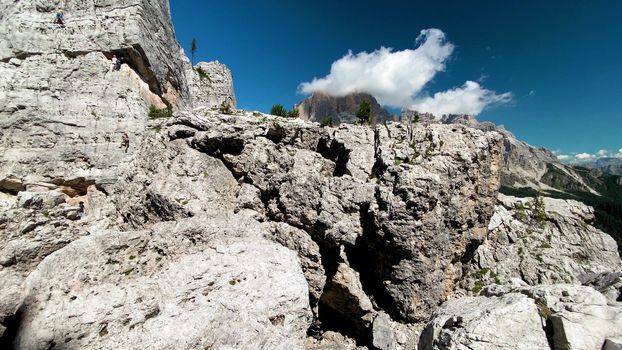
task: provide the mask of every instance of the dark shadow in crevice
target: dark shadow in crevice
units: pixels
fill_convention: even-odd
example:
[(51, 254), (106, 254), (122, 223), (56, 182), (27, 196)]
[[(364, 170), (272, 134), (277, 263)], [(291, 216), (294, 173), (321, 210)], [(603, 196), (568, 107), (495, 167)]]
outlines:
[(350, 150), (346, 149), (344, 145), (334, 139), (330, 139), (329, 137), (325, 136), (320, 139), (318, 143), (316, 151), (326, 159), (333, 161), (335, 164), (335, 169), (332, 176), (340, 177), (344, 175), (351, 175), (347, 169), (347, 164), (350, 158)]
[(373, 301), (376, 306), (385, 311), (395, 320), (402, 319), (397, 311), (398, 306), (390, 295), (385, 286), (383, 281), (391, 278), (393, 266), (398, 264), (401, 259), (405, 256), (407, 252), (403, 252), (390, 238), (383, 235), (380, 228), (376, 226), (374, 215), (369, 210), (369, 204), (360, 207), (360, 222), (364, 233), (356, 239), (355, 245), (346, 247), (346, 253), (351, 267), (360, 273), (360, 280), (364, 291)]
[(0, 349), (4, 349), (8, 350), (17, 349), (15, 346), (15, 340), (22, 321), (22, 317), (25, 310), (23, 304), (13, 316), (8, 316), (4, 318), (1, 323), (6, 329), (0, 338)]
[(151, 65), (143, 49), (140, 45), (136, 44), (129, 47), (114, 50), (103, 53), (107, 59), (111, 60), (113, 55), (120, 59), (122, 64), (126, 64), (133, 70), (134, 70), (143, 81), (148, 84), (150, 91), (159, 96), (163, 96), (163, 90), (159, 81), (155, 74), (152, 70)]
[(206, 137), (199, 139), (194, 139), (190, 142), (192, 147), (202, 152), (219, 159), (222, 159), (225, 154), (237, 156), (241, 154), (245, 147), (243, 139), (230, 136), (223, 136), (221, 137), (213, 137), (215, 138)]

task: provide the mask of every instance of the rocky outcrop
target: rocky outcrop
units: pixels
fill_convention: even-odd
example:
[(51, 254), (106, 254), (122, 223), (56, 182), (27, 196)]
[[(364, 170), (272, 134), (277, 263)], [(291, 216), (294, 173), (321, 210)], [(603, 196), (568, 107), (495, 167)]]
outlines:
[(612, 272), (622, 272), (622, 264), (618, 255), (616, 243), (610, 236), (590, 225), (594, 219), (593, 210), (578, 201), (544, 198), (539, 202), (534, 198), (518, 198), (501, 195), (490, 223), (488, 235), (484, 243), (476, 249), (471, 265), (466, 268), (463, 283), (466, 289), (477, 292), (487, 283), (506, 283), (513, 278), (520, 278), (531, 285), (559, 283), (587, 283), (603, 273)]
[(590, 288), (570, 285), (541, 285), (536, 287), (505, 287), (493, 286), (484, 291), (485, 296), (453, 300), (445, 304), (433, 315), (432, 320), (427, 326), (419, 343), (419, 349), (515, 349), (551, 349), (556, 350), (569, 349), (578, 350), (601, 349), (608, 344), (612, 344), (622, 331), (622, 303), (608, 303), (604, 296)]
[(582, 177), (571, 168), (560, 163), (554, 153), (544, 148), (536, 148), (517, 138), (502, 125), (498, 126), (490, 122), (479, 122), (475, 117), (468, 115), (450, 115), (436, 116), (427, 113), (423, 114), (411, 111), (403, 111), (400, 119), (404, 121), (414, 120), (415, 115), (424, 123), (458, 124), (467, 126), (488, 132), (493, 132), (501, 134), (503, 139), (503, 158), (501, 178), (502, 185), (511, 189), (529, 188), (536, 189), (570, 191), (582, 191), (593, 194), (599, 194)]
[(217, 61), (212, 62), (200, 62), (195, 67), (187, 66), (189, 69), (186, 73), (188, 80), (188, 85), (191, 96), (191, 102), (193, 106), (198, 107), (203, 106), (211, 108), (221, 107), (224, 103), (235, 110), (235, 96), (233, 86), (233, 80), (231, 72), (225, 65)]
[[(64, 182), (82, 178), (95, 182), (105, 182), (115, 178), (121, 164), (129, 161), (144, 137), (150, 106), (161, 108), (173, 107), (178, 108), (203, 103), (209, 106), (234, 93), (227, 87), (227, 70), (216, 63), (206, 64), (215, 80), (209, 84), (189, 84), (188, 80), (195, 82), (201, 79), (187, 73), (191, 68), (175, 39), (170, 18), (168, 1), (133, 1), (63, 2), (66, 20), (63, 26), (53, 23), (55, 6), (62, 2), (26, 0), (3, 5), (0, 29), (0, 147), (0, 179), (13, 175), (25, 183), (56, 180)], [(114, 54), (123, 63), (118, 71), (111, 69), (111, 59)], [(128, 151), (120, 147), (123, 132), (129, 135), (130, 143)], [(214, 89), (210, 96), (208, 89)]]
[(295, 107), (298, 110), (300, 118), (311, 121), (321, 122), (328, 118), (332, 118), (332, 122), (336, 125), (342, 123), (355, 123), (359, 121), (356, 115), (360, 105), (364, 101), (370, 102), (372, 115), (375, 122), (381, 123), (391, 119), (390, 114), (381, 106), (378, 103), (374, 97), (365, 93), (355, 93), (340, 97), (335, 97), (316, 92)]
[(469, 297), (452, 300), (444, 304), (433, 316), (423, 333), (419, 342), (419, 350), (444, 349), (450, 350), (465, 349), (523, 349), (546, 350), (550, 349), (537, 307), (533, 300), (521, 294), (508, 294), (500, 297)]
[[(284, 243), (299, 252), (315, 299), (324, 279), (314, 277), (321, 271), (317, 265), (317, 248), (307, 249), (317, 243), (327, 280), (318, 302), (318, 317), (325, 322), (340, 319), (339, 310), (357, 310), (359, 317), (341, 316), (340, 324), (351, 323), (350, 336), (369, 332), (376, 310), (385, 310), (398, 320), (423, 320), (439, 304), (452, 294), (456, 272), (461, 270), (461, 261), (475, 243), (483, 240), (496, 195), (500, 155), (497, 138), (469, 128), (455, 128), (439, 125), (418, 127), (410, 140), (401, 124), (391, 124), (374, 129), (345, 125), (338, 129), (324, 128), (294, 120), (267, 119), (267, 124), (254, 117), (241, 116), (200, 118), (188, 116), (176, 119), (169, 127), (176, 128), (180, 125), (194, 129), (184, 141), (193, 148), (222, 161), (245, 189), (240, 195), (241, 210), (252, 210), (260, 220), (280, 223), (296, 229), (295, 234), (309, 237), (295, 240), (310, 242), (299, 247), (291, 243)], [(322, 314), (331, 315), (323, 320)]]

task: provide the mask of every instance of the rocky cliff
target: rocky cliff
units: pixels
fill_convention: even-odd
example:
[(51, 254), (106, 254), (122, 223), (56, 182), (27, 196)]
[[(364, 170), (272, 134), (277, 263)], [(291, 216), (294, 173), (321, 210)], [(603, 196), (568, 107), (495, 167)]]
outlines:
[[(234, 102), (232, 88), (225, 87), (231, 75), (215, 63), (203, 68), (215, 79), (208, 84), (193, 71), (174, 37), (167, 1), (80, 1), (79, 2), (33, 1), (6, 2), (2, 7), (2, 24), (0, 28), (0, 121), (1, 125), (0, 142), (2, 149), (0, 179), (10, 174), (23, 178), (28, 182), (49, 181), (84, 191), (89, 184), (106, 179), (115, 179), (119, 164), (129, 161), (144, 136), (147, 120), (147, 111), (151, 105), (160, 108), (219, 104), (226, 94)], [(53, 23), (55, 5), (65, 5), (65, 26)], [(127, 152), (119, 147), (123, 132), (127, 132), (131, 141)], [(111, 59), (113, 54), (124, 62), (118, 71), (111, 69)], [(219, 96), (214, 98), (196, 90), (207, 89), (200, 84), (206, 85)], [(213, 85), (224, 86), (217, 90)]]
[(379, 123), (390, 120), (391, 117), (387, 110), (380, 106), (374, 97), (365, 93), (355, 93), (340, 97), (335, 97), (320, 93), (315, 93), (294, 107), (299, 111), (299, 115), (302, 119), (317, 122), (321, 122), (327, 118), (332, 118), (334, 124), (347, 123), (354, 123), (358, 121), (356, 114), (360, 105), (364, 101), (369, 102), (371, 106), (371, 113), (374, 120)]
[[(223, 115), (218, 107), (235, 103), (229, 70), (218, 62), (191, 67), (173, 37), (167, 1), (69, 2), (65, 28), (51, 23), (49, 2), (23, 1), (1, 6), (20, 20), (1, 24), (6, 59), (2, 61), (2, 172), (0, 192), (0, 347), (23, 349), (116, 349), (121, 348), (234, 349), (593, 349), (619, 344), (621, 306), (622, 268), (613, 240), (593, 226), (593, 210), (577, 202), (544, 198), (522, 199), (498, 195), (504, 164), (502, 133), (454, 123), (388, 123), (372, 127), (344, 124), (332, 129), (308, 121), (247, 113), (231, 108)], [(171, 117), (148, 118), (149, 106), (173, 107)], [(110, 71), (110, 55), (126, 57), (120, 71)], [(123, 129), (131, 135), (129, 151), (117, 148)], [(48, 43), (57, 36), (65, 39), (58, 42), (84, 51), (66, 51)], [(83, 43), (80, 28), (91, 24), (89, 44)], [(43, 76), (50, 85), (36, 86)]]

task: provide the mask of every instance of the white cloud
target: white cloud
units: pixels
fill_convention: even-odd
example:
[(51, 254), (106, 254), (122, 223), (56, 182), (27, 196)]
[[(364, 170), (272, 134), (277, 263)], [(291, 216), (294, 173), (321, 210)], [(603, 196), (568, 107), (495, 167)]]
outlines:
[(528, 94), (528, 96), (532, 96), (536, 95), (536, 91), (534, 90), (530, 90)]
[[(433, 114), (443, 114), (441, 110), (449, 110), (453, 113), (463, 113), (478, 114), (487, 104), (507, 102), (511, 98), (510, 94), (497, 95), (494, 91), (483, 89), (477, 83), (468, 81), (461, 87), (438, 93), (432, 97), (420, 96), (425, 86), (434, 78), (436, 74), (445, 70), (446, 63), (453, 53), (454, 45), (447, 41), (445, 34), (439, 28), (422, 30), (416, 41), (418, 48), (399, 51), (383, 47), (370, 53), (362, 52), (355, 54), (351, 52), (332, 63), (330, 73), (324, 78), (315, 78), (310, 82), (304, 82), (299, 85), (300, 92), (307, 94), (321, 92), (334, 96), (343, 96), (356, 92), (364, 92), (373, 95), (380, 104), (395, 108), (409, 108), (420, 105), (424, 106)], [(451, 108), (438, 108), (441, 98), (444, 102), (449, 98), (453, 98)]]
[(435, 93), (433, 97), (428, 97), (416, 99), (414, 103), (410, 108), (421, 112), (428, 112), (436, 115), (451, 114), (466, 114), (477, 115), (485, 108), (490, 105), (507, 103), (512, 100), (512, 93), (497, 94), (493, 91), (482, 88), (478, 83), (471, 81), (467, 81), (462, 87), (456, 88), (442, 92)]
[(609, 151), (602, 149), (600, 150), (595, 154), (599, 157), (607, 157), (609, 155)]
[(594, 159), (595, 157), (594, 155), (587, 153), (578, 153), (580, 154), (576, 154), (575, 157), (578, 160), (582, 160), (582, 161)]
[(563, 161), (569, 160), (572, 157), (568, 155), (560, 154), (561, 155), (557, 155), (558, 160)]

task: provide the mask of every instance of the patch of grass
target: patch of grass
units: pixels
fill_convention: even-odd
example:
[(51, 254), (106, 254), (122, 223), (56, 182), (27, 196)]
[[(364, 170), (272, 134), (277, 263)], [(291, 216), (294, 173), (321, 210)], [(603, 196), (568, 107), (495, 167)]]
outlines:
[(539, 314), (542, 319), (546, 321), (550, 317), (552, 313), (549, 307), (543, 302), (539, 300), (535, 302), (538, 309)]
[(149, 118), (154, 119), (167, 118), (171, 118), (173, 115), (172, 107), (168, 107), (163, 109), (159, 109), (153, 105), (151, 105), (148, 114)]
[(254, 112), (251, 114), (255, 117), (261, 117), (263, 114), (259, 112)]
[(490, 272), (490, 269), (488, 268), (482, 268), (482, 269), (473, 273), (472, 276), (479, 279), (483, 278), (486, 275)]
[(220, 106), (219, 108), (219, 112), (222, 114), (231, 115), (235, 113), (229, 101), (223, 101)]

